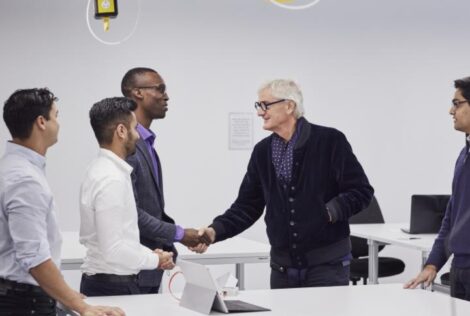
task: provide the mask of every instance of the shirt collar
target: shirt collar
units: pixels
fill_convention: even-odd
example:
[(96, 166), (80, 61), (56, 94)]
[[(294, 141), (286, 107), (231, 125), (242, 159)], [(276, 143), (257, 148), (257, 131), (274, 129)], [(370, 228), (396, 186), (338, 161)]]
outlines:
[(153, 145), (154, 142), (156, 137), (155, 133), (154, 133), (149, 129), (146, 128), (140, 124), (137, 124), (137, 130), (141, 138), (145, 141), (152, 145)]
[(108, 158), (110, 160), (119, 168), (125, 172), (125, 173), (130, 175), (132, 173), (133, 169), (126, 161), (122, 159), (113, 152), (109, 150), (104, 148), (100, 148), (99, 155), (99, 156)]
[(46, 164), (46, 158), (35, 151), (27, 147), (9, 141), (6, 145), (6, 149), (5, 153), (7, 154), (11, 154), (18, 155), (23, 157), (33, 164), (42, 169), (44, 169)]

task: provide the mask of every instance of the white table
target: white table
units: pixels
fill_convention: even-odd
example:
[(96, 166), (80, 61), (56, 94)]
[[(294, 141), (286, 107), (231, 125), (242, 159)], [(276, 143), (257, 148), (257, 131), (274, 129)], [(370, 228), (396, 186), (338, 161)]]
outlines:
[[(305, 316), (319, 315), (338, 316), (398, 316), (465, 316), (470, 314), (470, 302), (452, 298), (445, 294), (420, 290), (422, 289), (408, 290), (402, 289), (402, 285), (392, 284), (385, 285), (353, 286), (338, 287), (271, 290), (243, 291), (236, 297), (229, 299), (238, 299), (271, 309), (271, 312), (250, 313), (250, 315)], [(146, 295), (103, 297), (88, 298), (87, 302), (92, 304), (120, 306), (126, 312), (126, 316), (153, 316), (163, 314), (167, 316), (177, 315), (182, 316), (198, 316), (203, 315), (179, 306), (177, 301), (169, 294), (152, 294)]]
[[(179, 254), (178, 258), (206, 265), (236, 264), (236, 276), (239, 281), (238, 287), (243, 290), (245, 285), (244, 278), (244, 263), (260, 263), (269, 262), (270, 245), (240, 237), (235, 237), (212, 245), (208, 249), (206, 253), (202, 254), (197, 254), (190, 251), (184, 246), (178, 243), (175, 244)], [(86, 248), (79, 243), (79, 236), (78, 232), (62, 232), (63, 239), (62, 252), (62, 259), (61, 268), (64, 270), (75, 270), (80, 268), (86, 253)]]
[(388, 244), (416, 250), (421, 251), (422, 264), (424, 264), (432, 248), (436, 234), (408, 234), (401, 231), (401, 228), (410, 226), (406, 223), (388, 223), (384, 224), (350, 224), (351, 234), (350, 235), (367, 239), (369, 248), (369, 271), (369, 282), (373, 284), (378, 284), (378, 251), (379, 245)]

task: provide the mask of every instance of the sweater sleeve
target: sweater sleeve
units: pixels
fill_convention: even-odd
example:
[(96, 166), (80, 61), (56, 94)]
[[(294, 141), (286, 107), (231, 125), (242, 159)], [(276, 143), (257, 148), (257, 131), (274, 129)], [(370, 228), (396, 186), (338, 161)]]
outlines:
[(327, 202), (326, 206), (332, 218), (332, 222), (341, 221), (347, 221), (353, 215), (359, 212), (367, 207), (371, 201), (374, 191), (373, 187), (369, 183), (368, 179), (361, 165), (353, 152), (351, 147), (344, 134), (338, 132), (339, 135), (335, 142), (333, 153), (333, 166), (336, 180), (340, 193), (329, 201)]
[(452, 211), (452, 196), (446, 208), (445, 215), (442, 222), (438, 235), (436, 238), (431, 251), (425, 265), (434, 265), (438, 271), (439, 271), (446, 262), (448, 260), (449, 256), (447, 249), (447, 242), (450, 231), (450, 219)]
[(239, 234), (251, 226), (260, 218), (263, 213), (266, 202), (265, 201), (257, 167), (256, 165), (255, 156), (256, 146), (249, 161), (247, 170), (240, 187), (237, 199), (225, 213), (215, 218), (210, 226), (213, 227), (216, 232), (216, 241), (221, 241)]

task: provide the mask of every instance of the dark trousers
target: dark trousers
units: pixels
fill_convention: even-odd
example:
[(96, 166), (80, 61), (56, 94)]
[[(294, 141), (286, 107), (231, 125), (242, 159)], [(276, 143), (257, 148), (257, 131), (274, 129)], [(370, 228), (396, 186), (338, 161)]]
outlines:
[(56, 301), (46, 294), (40, 287), (24, 284), (16, 283), (13, 287), (11, 286), (7, 289), (4, 284), (0, 284), (0, 315), (5, 316), (23, 316), (27, 315), (50, 316), (57, 316), (56, 305)]
[(108, 296), (121, 295), (144, 294), (140, 290), (138, 286), (137, 279), (129, 280), (125, 280), (125, 277), (119, 280), (119, 276), (117, 276), (106, 278), (106, 276), (100, 275), (90, 275), (82, 274), (81, 282), (80, 287), (80, 292), (90, 297), (95, 296)]
[(343, 262), (322, 264), (302, 269), (298, 269), (281, 267), (275, 264), (271, 263), (271, 273), (270, 284), (272, 289), (308, 287), (338, 286), (341, 285), (349, 285), (349, 278), (350, 270), (349, 261), (345, 261)]
[(139, 286), (139, 290), (141, 294), (158, 294), (159, 292), (159, 286), (153, 287), (143, 286)]
[(450, 271), (450, 280), (451, 296), (457, 298), (465, 300), (470, 301), (470, 268), (463, 269), (452, 267)]

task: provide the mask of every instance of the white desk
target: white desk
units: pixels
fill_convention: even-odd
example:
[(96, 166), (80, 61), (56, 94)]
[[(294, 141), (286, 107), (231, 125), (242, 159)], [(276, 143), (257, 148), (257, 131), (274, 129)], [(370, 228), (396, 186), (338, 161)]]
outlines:
[(424, 264), (433, 245), (436, 234), (408, 234), (401, 231), (401, 228), (409, 226), (407, 223), (388, 223), (384, 224), (354, 224), (350, 225), (351, 229), (351, 235), (367, 239), (369, 247), (369, 282), (373, 284), (378, 284), (378, 247), (382, 244), (389, 244), (416, 250), (421, 251), (422, 263)]
[[(258, 263), (269, 262), (270, 245), (239, 237), (235, 237), (212, 245), (208, 249), (206, 253), (202, 254), (197, 254), (190, 251), (184, 246), (178, 243), (175, 244), (179, 254), (178, 258), (206, 265), (231, 264), (236, 264), (236, 276), (239, 281), (239, 288), (244, 290), (244, 263)], [(79, 236), (78, 232), (62, 232), (63, 239), (62, 252), (62, 259), (61, 268), (64, 270), (74, 270), (79, 269), (86, 252), (86, 248), (79, 243)]]
[[(447, 295), (418, 289), (414, 290), (403, 290), (402, 285), (392, 284), (385, 285), (355, 286), (338, 287), (273, 290), (242, 291), (238, 296), (232, 299), (238, 299), (272, 309), (271, 312), (250, 313), (249, 315), (280, 316), (320, 315), (337, 316), (398, 316), (467, 316), (470, 312), (470, 302), (451, 298)], [(119, 306), (125, 311), (127, 316), (153, 316), (163, 314), (170, 316), (174, 315), (183, 316), (198, 316), (202, 315), (179, 306), (177, 301), (170, 294), (102, 297), (87, 298), (88, 303), (99, 305), (108, 305)]]

